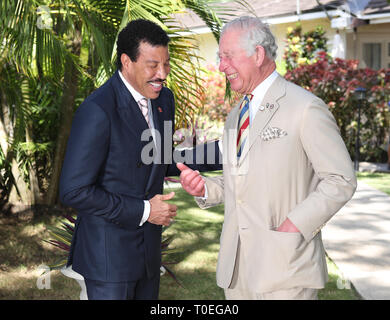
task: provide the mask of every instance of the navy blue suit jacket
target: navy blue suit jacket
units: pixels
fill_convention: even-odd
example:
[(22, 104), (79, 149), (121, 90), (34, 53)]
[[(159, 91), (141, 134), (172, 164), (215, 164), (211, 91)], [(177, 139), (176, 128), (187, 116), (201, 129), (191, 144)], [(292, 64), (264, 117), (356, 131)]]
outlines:
[[(170, 164), (145, 164), (141, 158), (141, 151), (149, 141), (141, 141), (141, 134), (148, 126), (136, 102), (116, 72), (104, 85), (92, 93), (80, 106), (75, 113), (62, 170), (60, 184), (60, 198), (62, 203), (76, 209), (78, 214), (68, 262), (75, 271), (90, 279), (112, 282), (138, 280), (146, 274), (149, 278), (159, 273), (161, 262), (161, 227), (147, 222), (139, 226), (144, 210), (144, 200), (150, 199), (157, 194), (162, 194), (164, 177), (180, 174), (174, 162)], [(174, 123), (174, 97), (169, 89), (163, 88), (158, 98), (151, 101), (155, 129), (159, 131), (164, 145), (163, 126), (165, 121), (171, 121), (173, 133)], [(201, 171), (222, 170), (222, 164), (217, 162), (220, 157), (215, 156), (216, 165), (190, 166)]]

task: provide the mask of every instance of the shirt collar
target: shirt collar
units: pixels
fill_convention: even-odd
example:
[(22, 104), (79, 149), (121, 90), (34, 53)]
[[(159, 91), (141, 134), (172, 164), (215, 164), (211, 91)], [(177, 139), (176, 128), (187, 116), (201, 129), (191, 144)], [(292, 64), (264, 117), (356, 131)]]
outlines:
[(128, 89), (135, 100), (137, 102), (143, 98), (148, 99), (146, 98), (134, 89), (127, 80), (126, 80), (121, 72), (121, 71), (118, 70), (119, 75), (121, 79), (127, 88)]
[(265, 79), (254, 89), (252, 93), (253, 95), (252, 104), (255, 105), (259, 105), (262, 101), (267, 91), (278, 76), (276, 69)]

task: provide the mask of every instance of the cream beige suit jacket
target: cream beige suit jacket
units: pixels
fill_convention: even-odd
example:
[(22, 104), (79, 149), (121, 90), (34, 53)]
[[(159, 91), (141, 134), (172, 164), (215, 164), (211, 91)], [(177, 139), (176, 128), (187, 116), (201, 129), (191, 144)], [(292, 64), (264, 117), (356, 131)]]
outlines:
[[(356, 188), (356, 180), (351, 160), (333, 116), (324, 102), (309, 92), (293, 84), (278, 76), (266, 93), (260, 107), (250, 127), (249, 135), (239, 162), (237, 162), (236, 146), (239, 106), (233, 108), (226, 121), (223, 137), (223, 177), (205, 178), (208, 194), (207, 200), (196, 199), (200, 208), (207, 208), (221, 203), (225, 203), (225, 214), (220, 243), (220, 249), (217, 267), (217, 284), (223, 288), (229, 287), (232, 279), (239, 238), (246, 263), (245, 271), (248, 288), (257, 293), (270, 292), (294, 287), (315, 288), (323, 288), (327, 280), (327, 268), (320, 230), (326, 223), (352, 196)], [(288, 217), (302, 233), (287, 233), (274, 231)]]

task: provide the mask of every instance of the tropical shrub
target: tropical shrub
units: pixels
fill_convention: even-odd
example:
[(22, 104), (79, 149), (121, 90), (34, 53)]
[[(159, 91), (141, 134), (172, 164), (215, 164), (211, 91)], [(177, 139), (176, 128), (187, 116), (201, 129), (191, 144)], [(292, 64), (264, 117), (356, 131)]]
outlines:
[(388, 106), (390, 99), (390, 69), (385, 70), (359, 69), (357, 60), (333, 59), (324, 52), (319, 52), (318, 61), (312, 64), (306, 64), (286, 73), (285, 78), (307, 89), (322, 99), (327, 103), (337, 122), (351, 157), (354, 158), (358, 116), (358, 103), (353, 92), (359, 87), (366, 88), (366, 98), (361, 107), (360, 146), (360, 156), (359, 160), (364, 161), (385, 162), (387, 157), (386, 150), (390, 126), (390, 120)]
[(318, 26), (313, 30), (307, 32), (302, 35), (302, 27), (300, 23), (297, 23), (295, 27), (289, 27), (287, 30), (287, 39), (285, 40), (287, 44), (284, 50), (284, 54), (283, 58), (286, 63), (286, 70), (292, 70), (301, 65), (306, 64), (314, 63), (318, 52), (327, 50), (327, 40), (325, 36), (325, 31), (322, 26)]

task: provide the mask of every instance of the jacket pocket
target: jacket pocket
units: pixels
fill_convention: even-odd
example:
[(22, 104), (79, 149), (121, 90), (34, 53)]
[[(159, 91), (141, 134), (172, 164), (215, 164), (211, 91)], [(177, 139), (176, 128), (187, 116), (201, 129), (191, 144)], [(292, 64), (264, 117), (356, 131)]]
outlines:
[[(307, 244), (304, 240), (303, 236), (299, 233), (294, 233), (280, 232), (267, 229), (263, 229), (256, 234), (255, 241), (250, 241), (251, 245), (247, 253), (248, 257), (246, 260), (254, 263), (249, 266), (249, 279), (257, 279), (252, 283), (253, 289), (257, 292), (267, 292), (289, 288), (295, 273), (300, 267)], [(255, 258), (251, 261), (251, 255)]]

